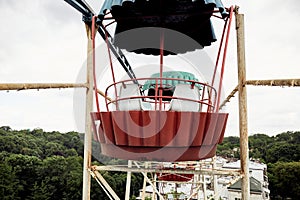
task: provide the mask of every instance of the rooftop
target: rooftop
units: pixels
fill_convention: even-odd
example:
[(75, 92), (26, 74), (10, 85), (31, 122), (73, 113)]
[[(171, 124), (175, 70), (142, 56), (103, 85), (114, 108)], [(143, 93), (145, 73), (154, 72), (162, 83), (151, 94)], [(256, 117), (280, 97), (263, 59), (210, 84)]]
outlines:
[[(264, 170), (268, 167), (267, 166), (266, 164), (250, 161), (249, 162), (249, 169), (256, 170)], [(237, 169), (241, 168), (240, 161), (241, 160), (239, 160), (235, 162), (225, 163), (223, 166), (223, 168), (226, 168)]]
[[(250, 191), (253, 192), (261, 192), (263, 191), (262, 186), (262, 184), (256, 179), (252, 177), (250, 177)], [(241, 187), (242, 179), (239, 179), (238, 181), (229, 187), (228, 186), (229, 191), (230, 189), (233, 190), (241, 190)]]

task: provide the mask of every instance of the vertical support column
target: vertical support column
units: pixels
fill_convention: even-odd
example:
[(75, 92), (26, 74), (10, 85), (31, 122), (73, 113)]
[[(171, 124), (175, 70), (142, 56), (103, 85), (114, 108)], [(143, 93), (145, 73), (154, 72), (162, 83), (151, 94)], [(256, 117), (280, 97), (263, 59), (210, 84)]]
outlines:
[[(142, 200), (145, 200), (145, 195), (146, 185), (147, 181), (145, 177), (144, 176), (143, 183), (142, 194), (142, 198), (141, 196)], [(146, 175), (147, 175), (147, 174), (146, 173)]]
[(248, 137), (248, 133), (247, 110), (247, 103), (246, 80), (246, 76), (245, 53), (245, 46), (244, 23), (244, 15), (238, 13), (238, 6), (235, 11), (236, 21), (237, 43), (237, 48), (238, 70), (238, 78), (239, 82), (238, 86), (239, 96), (239, 120), (240, 142), (240, 157), (241, 163), (242, 181), (242, 185), (241, 189), (242, 193), (242, 200), (250, 200), (250, 189), (249, 166)]
[[(145, 200), (146, 185), (147, 181), (146, 176), (147, 178), (147, 173), (145, 173), (145, 178), (144, 176), (143, 183), (142, 196), (142, 200)], [(147, 170), (148, 166), (148, 162), (145, 162), (145, 167)]]
[(202, 184), (200, 180), (200, 175), (198, 175), (199, 180), (198, 181), (199, 186), (197, 188), (197, 200), (202, 200), (203, 199), (200, 192), (200, 188), (203, 190), (201, 187), (202, 187)]
[[(156, 187), (157, 181), (156, 183), (157, 179), (157, 175), (155, 172), (154, 176), (154, 180), (152, 185), (153, 191), (151, 199), (156, 200), (160, 198), (155, 195), (157, 190), (159, 194), (160, 193), (159, 190), (158, 191)], [(144, 177), (146, 178), (145, 175)]]
[(83, 186), (82, 199), (85, 200), (90, 200), (91, 176), (90, 173), (91, 162), (92, 146), (92, 124), (90, 114), (92, 112), (93, 102), (93, 62), (92, 53), (93, 49), (92, 40), (92, 33), (91, 26), (87, 25), (86, 24), (86, 29), (88, 41), (87, 48), (87, 81), (86, 102), (86, 107), (85, 126), (84, 147), (83, 173)]
[[(214, 173), (213, 178), (214, 183), (213, 181), (214, 189), (214, 198), (218, 200), (219, 198), (218, 184), (217, 177), (218, 179), (217, 175), (216, 176)], [(213, 164), (212, 164), (213, 166), (213, 170), (217, 169), (216, 168), (216, 156), (214, 156), (213, 159)]]
[[(129, 171), (127, 172), (126, 187), (125, 196), (125, 200), (129, 200), (130, 198), (131, 181), (131, 171)], [(128, 167), (129, 169), (132, 168), (132, 161), (130, 160), (128, 160)]]
[(203, 191), (203, 194), (204, 198), (202, 199), (207, 200), (207, 194), (206, 190), (207, 192), (206, 187), (207, 187), (206, 184), (205, 180), (205, 176), (206, 175), (202, 174), (202, 185), (203, 189), (202, 187)]

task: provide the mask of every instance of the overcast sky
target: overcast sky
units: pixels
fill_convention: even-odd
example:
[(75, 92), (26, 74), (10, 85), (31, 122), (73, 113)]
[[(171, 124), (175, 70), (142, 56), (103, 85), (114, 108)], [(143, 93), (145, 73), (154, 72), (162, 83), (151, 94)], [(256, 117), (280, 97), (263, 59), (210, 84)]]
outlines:
[[(86, 37), (85, 28), (79, 13), (62, 0), (0, 0), (0, 83), (47, 82), (57, 83), (62, 82), (72, 83), (78, 81), (77, 77), (81, 70), (86, 57)], [(270, 79), (300, 78), (300, 58), (299, 54), (300, 46), (300, 14), (299, 10), (300, 1), (292, 0), (287, 1), (271, 0), (231, 1), (223, 0), (225, 6), (240, 5), (240, 12), (245, 14), (247, 80)], [(28, 129), (41, 128), (47, 131), (58, 131), (65, 132), (73, 130), (83, 132), (84, 116), (78, 117), (73, 107), (84, 110), (84, 102), (76, 99), (74, 107), (74, 89), (69, 89), (53, 90), (7, 91), (0, 91), (0, 126), (7, 125), (14, 129)], [(286, 131), (300, 131), (300, 88), (292, 88), (247, 86), (248, 100), (249, 134), (262, 133), (273, 135)], [(234, 23), (233, 23), (224, 82), (225, 96), (227, 96), (237, 84), (237, 71)], [(226, 110), (230, 115), (226, 132), (226, 136), (232, 135), (238, 136), (238, 101), (237, 96), (226, 105)], [(87, 0), (96, 12), (100, 11), (101, 0)], [(212, 52), (214, 47), (207, 51)]]

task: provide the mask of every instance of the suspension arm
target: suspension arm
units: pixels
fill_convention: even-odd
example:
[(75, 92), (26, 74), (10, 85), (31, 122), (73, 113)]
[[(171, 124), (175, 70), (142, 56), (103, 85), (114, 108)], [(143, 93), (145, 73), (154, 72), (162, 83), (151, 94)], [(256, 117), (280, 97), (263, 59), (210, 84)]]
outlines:
[[(132, 78), (134, 83), (138, 84), (136, 77), (128, 61), (122, 51), (118, 48), (112, 43), (112, 36), (105, 30), (103, 26), (99, 26), (98, 28), (98, 32), (105, 42), (106, 38), (107, 35), (108, 39), (108, 45), (110, 49), (130, 78), (131, 80)], [(96, 15), (92, 8), (89, 6), (85, 0), (63, 0), (66, 2), (81, 13), (82, 13), (83, 17), (83, 21), (88, 24), (91, 24), (92, 20), (92, 17)]]

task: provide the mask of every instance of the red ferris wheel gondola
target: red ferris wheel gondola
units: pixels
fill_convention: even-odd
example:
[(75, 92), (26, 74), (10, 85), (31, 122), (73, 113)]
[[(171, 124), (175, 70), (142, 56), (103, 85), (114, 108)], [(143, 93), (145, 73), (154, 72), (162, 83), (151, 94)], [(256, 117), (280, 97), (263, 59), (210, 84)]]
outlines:
[[(107, 19), (111, 20), (113, 17), (117, 22), (117, 31), (121, 31), (154, 25), (164, 29), (170, 28), (187, 34), (204, 46), (208, 45), (215, 40), (211, 25), (210, 18), (215, 12), (214, 8), (218, 7), (222, 14), (220, 18), (224, 19), (225, 23), (216, 66), (211, 83), (206, 83), (191, 73), (183, 70), (171, 71), (164, 71), (163, 59), (164, 55), (175, 54), (195, 50), (194, 46), (175, 47), (176, 51), (172, 52), (164, 45), (171, 45), (175, 42), (168, 38), (167, 31), (162, 31), (158, 34), (152, 34), (153, 38), (159, 40), (159, 49), (149, 48), (136, 50), (129, 45), (133, 38), (125, 42), (121, 38), (116, 38), (116, 45), (133, 52), (156, 55), (160, 54), (160, 66), (157, 72), (147, 77), (137, 77), (131, 74), (129, 79), (116, 81), (113, 73), (113, 83), (106, 88), (105, 96), (111, 91), (115, 95), (111, 101), (106, 100), (106, 110), (101, 112), (98, 104), (96, 112), (91, 113), (96, 141), (100, 142), (102, 154), (112, 157), (131, 160), (181, 161), (199, 160), (215, 156), (217, 146), (223, 139), (228, 113), (219, 113), (220, 95), (230, 24), (232, 17), (233, 8), (227, 9), (229, 14), (225, 14), (225, 10), (220, 7), (219, 1), (195, 1), (167, 1), (163, 4), (156, 4), (162, 1), (127, 1), (123, 0), (117, 5), (105, 2), (98, 23), (104, 31), (108, 48), (111, 48), (110, 36), (103, 22)], [(203, 30), (209, 29), (208, 33), (197, 34), (198, 29), (193, 31), (191, 26), (185, 33), (180, 24), (191, 23), (202, 19)], [(219, 84), (216, 89), (214, 85), (219, 59), (223, 50), (223, 60)], [(145, 12), (146, 4), (154, 10)], [(93, 28), (95, 29), (95, 18), (93, 18)], [(158, 5), (159, 11), (153, 9)], [(196, 8), (201, 8), (198, 14)], [(110, 62), (112, 71), (114, 65)], [(167, 9), (167, 4), (172, 5)], [(174, 23), (177, 18), (178, 24)], [(110, 16), (106, 15), (109, 11)]]
[[(187, 182), (193, 180), (194, 176), (194, 174), (189, 174), (185, 173), (185, 174), (178, 172), (180, 173), (163, 173), (159, 172), (161, 173), (156, 173), (158, 181), (164, 181), (171, 182), (169, 181), (180, 182)], [(178, 164), (170, 163), (165, 163), (167, 164), (162, 164), (161, 169), (166, 170), (176, 170), (180, 171), (180, 170), (184, 171), (189, 170), (194, 170), (195, 168), (196, 167), (192, 164), (187, 164), (181, 163), (183, 164), (176, 163)]]

